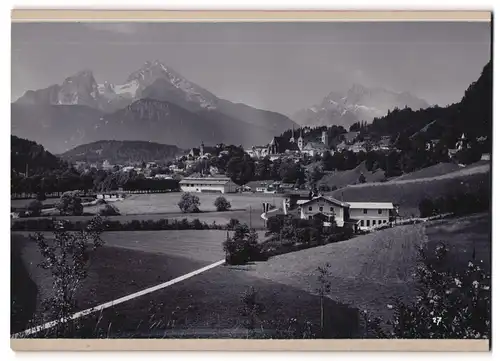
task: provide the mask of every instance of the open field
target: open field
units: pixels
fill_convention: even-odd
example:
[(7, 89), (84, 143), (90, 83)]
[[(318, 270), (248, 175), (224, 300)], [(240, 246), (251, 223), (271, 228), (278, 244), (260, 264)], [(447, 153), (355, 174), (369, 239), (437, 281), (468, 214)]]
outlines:
[[(106, 246), (135, 250), (151, 253), (180, 257), (184, 257), (198, 261), (212, 263), (218, 261), (224, 258), (224, 253), (222, 249), (222, 242), (227, 238), (227, 231), (215, 230), (170, 230), (168, 231), (133, 231), (105, 232), (101, 236)], [(31, 232), (12, 232), (13, 237), (12, 242), (20, 242), (25, 248), (26, 252), (31, 252), (28, 258), (34, 257), (38, 251), (35, 244), (28, 237)], [(260, 243), (265, 240), (265, 231), (259, 231), (258, 234)], [(53, 234), (49, 232), (41, 232), (48, 239), (53, 238)], [(229, 230), (230, 237), (233, 232)]]
[[(257, 300), (263, 304), (265, 309), (258, 322), (259, 332), (281, 328), (286, 328), (285, 323), (292, 317), (319, 325), (319, 301), (316, 296), (295, 288), (251, 276), (237, 267), (219, 267), (157, 292), (129, 301), (88, 317), (84, 322), (93, 333), (102, 330), (105, 335), (146, 337), (157, 331), (156, 337), (246, 337), (246, 330), (244, 326), (246, 318), (241, 314), (243, 293), (252, 287), (258, 292)], [(91, 307), (169, 280), (199, 268), (223, 257), (219, 237), (223, 238), (225, 232), (209, 231), (213, 236), (206, 236), (207, 231), (199, 231), (196, 237), (189, 231), (169, 231), (163, 239), (153, 236), (162, 232), (111, 232), (105, 235), (106, 245), (93, 255), (89, 276), (78, 293), (79, 309)], [(359, 332), (357, 311), (329, 300), (326, 317), (330, 320), (327, 335), (334, 337), (355, 337)], [(40, 259), (36, 245), (21, 234), (13, 234), (12, 242), (22, 243), (22, 259), (39, 290), (39, 300), (51, 294), (51, 280), (47, 273), (36, 266)], [(177, 320), (175, 327), (159, 324), (151, 331), (150, 326), (159, 320)], [(100, 316), (98, 331), (94, 330)], [(184, 232), (190, 232), (191, 236), (186, 236)]]
[[(210, 263), (210, 261), (203, 261), (149, 252), (145, 252), (118, 247), (105, 246), (96, 252), (93, 256), (89, 270), (89, 275), (80, 289), (77, 297), (80, 310), (127, 295), (140, 290), (166, 281), (192, 271)], [(22, 243), (21, 248), (21, 258), (27, 269), (28, 273), (38, 289), (37, 309), (41, 310), (41, 301), (52, 294), (52, 280), (49, 273), (36, 265), (41, 261), (39, 251), (36, 244), (23, 235), (13, 234), (12, 242)]]
[[(24, 210), (30, 202), (31, 202), (35, 199), (12, 199), (11, 202), (11, 209), (18, 210)], [(40, 202), (46, 207), (55, 207), (55, 206), (59, 200), (59, 198), (51, 198)]]
[(419, 211), (418, 206), (421, 200), (426, 197), (431, 198), (435, 198), (443, 196), (450, 193), (471, 191), (490, 183), (489, 165), (481, 165), (473, 168), (464, 168), (458, 171), (439, 176), (428, 178), (413, 179), (388, 181), (383, 183), (375, 183), (354, 185), (339, 189), (330, 193), (333, 197), (347, 201), (372, 201), (376, 202), (389, 201), (399, 205), (400, 206), (399, 213), (403, 216), (419, 216)]
[[(122, 201), (112, 203), (119, 209), (121, 214), (126, 215), (163, 213), (163, 214), (172, 213), (179, 213), (178, 203), (182, 194), (181, 192), (171, 192), (173, 193), (150, 194), (144, 194), (130, 195)], [(247, 210), (251, 207), (254, 209), (262, 210), (262, 202), (269, 202), (279, 207), (282, 198), (278, 195), (268, 194), (223, 194), (223, 195), (231, 204), (233, 210)], [(215, 211), (214, 200), (222, 194), (198, 193), (193, 193), (200, 198), (200, 210), (203, 212)]]
[[(283, 331), (287, 329), (291, 318), (296, 318), (302, 325), (306, 320), (313, 323), (312, 330), (317, 336), (320, 313), (318, 297), (293, 287), (254, 277), (235, 267), (221, 266), (157, 292), (119, 305), (100, 314), (99, 329), (105, 335), (109, 332), (110, 337), (121, 337), (198, 338), (247, 338), (248, 332), (245, 325), (249, 318), (243, 315), (242, 295), (253, 287), (257, 294), (256, 299), (262, 306), (262, 313), (257, 316), (255, 334), (260, 337), (276, 336), (275, 330), (279, 329)], [(360, 337), (358, 311), (327, 299), (325, 305), (326, 337), (347, 338)], [(84, 320), (84, 324), (90, 329), (94, 329), (97, 322), (95, 315)], [(300, 333), (297, 338), (303, 338)]]
[(265, 262), (247, 266), (247, 272), (254, 276), (302, 289), (313, 294), (317, 287), (317, 267), (322, 266), (328, 262), (331, 264), (331, 275), (330, 280), (332, 285), (331, 298), (336, 301), (385, 318), (391, 317), (392, 313), (386, 306), (393, 302), (393, 297), (400, 297), (408, 302), (415, 293), (415, 282), (413, 274), (418, 262), (418, 246), (427, 242), (431, 251), (438, 240), (446, 242), (450, 248), (450, 262), (459, 267), (467, 264), (471, 251), (472, 245), (475, 239), (478, 257), (486, 258), (490, 255), (491, 243), (489, 236), (488, 215), (482, 214), (454, 219), (450, 219), (396, 227), (357, 237), (350, 240), (274, 257)]
[[(110, 216), (105, 216), (104, 218), (114, 221), (127, 222), (134, 220), (161, 220), (159, 219), (179, 220), (186, 219), (190, 221), (194, 219), (198, 219), (202, 222), (209, 224), (215, 223), (219, 225), (227, 225), (230, 219), (236, 219), (242, 223), (246, 223), (256, 229), (264, 229), (264, 222), (260, 217), (262, 212), (261, 209), (253, 209), (251, 210), (245, 210), (221, 212), (183, 213), (180, 212), (153, 214), (141, 214)], [(40, 217), (30, 217), (29, 219), (49, 218), (66, 219), (73, 222), (82, 221), (86, 221), (91, 219), (96, 215), (72, 216), (62, 216), (58, 215), (50, 216), (46, 216)], [(18, 221), (24, 221), (24, 218)]]
[[(145, 220), (174, 219), (181, 220), (185, 218), (189, 220), (198, 219), (202, 222), (210, 224), (214, 222), (219, 225), (225, 225), (233, 218), (238, 220), (242, 223), (250, 224), (257, 229), (264, 229), (264, 223), (260, 216), (262, 212), (262, 203), (267, 202), (279, 208), (282, 204), (282, 199), (279, 195), (267, 194), (225, 194), (224, 196), (230, 202), (232, 206), (231, 210), (224, 212), (217, 212), (213, 204), (216, 198), (221, 195), (201, 193), (195, 193), (200, 199), (200, 213), (181, 213), (177, 204), (181, 196), (181, 192), (173, 193), (145, 194), (131, 195), (121, 201), (109, 202), (118, 208), (121, 214), (118, 216), (107, 216), (108, 219), (124, 222), (135, 220)], [(77, 216), (60, 216), (55, 211), (50, 214), (46, 214), (41, 218), (51, 217), (69, 219), (72, 221), (80, 221), (92, 219), (93, 215)], [(85, 213), (96, 214), (101, 206), (91, 206), (83, 208)]]
[[(222, 243), (226, 236), (226, 232), (208, 230), (204, 231), (173, 231), (115, 232), (105, 233), (102, 237), (105, 242), (105, 246), (97, 251), (93, 256), (89, 270), (89, 275), (79, 292), (78, 297), (79, 309), (83, 309), (127, 295), (172, 279), (200, 268), (224, 258)], [(28, 233), (22, 232), (13, 232), (11, 240), (13, 246), (21, 250), (21, 259), (26, 267), (29, 275), (38, 288), (38, 301), (36, 306), (40, 311), (41, 301), (52, 294), (52, 280), (49, 273), (37, 266), (42, 259), (36, 244), (28, 237)], [(53, 234), (46, 232), (46, 237), (50, 238)]]
[(397, 177), (391, 179), (391, 181), (407, 180), (416, 179), (426, 178), (438, 176), (457, 171), (461, 169), (457, 164), (453, 163), (440, 163), (435, 165), (421, 169), (417, 171), (413, 172)]

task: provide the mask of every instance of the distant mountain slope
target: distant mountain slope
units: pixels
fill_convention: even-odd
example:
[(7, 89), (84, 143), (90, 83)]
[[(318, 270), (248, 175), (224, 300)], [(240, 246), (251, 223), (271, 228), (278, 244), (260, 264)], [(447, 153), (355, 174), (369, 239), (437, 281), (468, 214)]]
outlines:
[(127, 141), (105, 140), (95, 142), (78, 146), (60, 155), (61, 158), (70, 162), (83, 161), (90, 163), (100, 163), (107, 159), (112, 164), (129, 164), (152, 161), (163, 162), (174, 159), (181, 151), (177, 146), (144, 141)]
[(45, 105), (23, 104), (13, 103), (11, 106), (11, 130), (12, 134), (24, 138), (31, 139), (43, 145), (50, 151), (54, 153), (62, 153), (78, 145), (89, 141), (89, 139), (96, 140), (93, 136), (95, 133), (95, 126), (100, 120), (103, 114), (101, 111), (82, 105)]
[[(145, 63), (140, 69), (131, 73), (121, 85), (107, 83), (97, 84), (91, 71), (86, 70), (68, 78), (60, 85), (53, 85), (43, 89), (27, 92), (13, 104), (14, 111), (12, 117), (13, 130), (23, 136), (31, 132), (26, 127), (32, 126), (38, 140), (54, 151), (62, 152), (80, 144), (94, 140), (105, 139), (130, 140), (136, 137), (130, 130), (142, 130), (140, 140), (148, 140), (177, 145), (183, 147), (199, 144), (201, 140), (248, 145), (267, 143), (274, 136), (295, 125), (289, 118), (279, 113), (258, 109), (242, 104), (237, 104), (219, 98), (207, 90), (188, 80), (159, 61)], [(157, 129), (152, 125), (158, 122), (159, 117), (156, 111), (146, 111), (143, 103), (140, 118), (145, 122), (142, 129), (136, 123), (132, 128), (130, 122), (115, 121), (116, 117), (125, 114), (130, 118), (130, 106), (137, 108), (136, 102), (150, 100), (166, 102), (175, 109), (171, 114), (182, 115), (183, 119), (170, 119), (179, 129), (170, 129), (170, 133), (163, 129)], [(62, 127), (68, 131), (60, 137), (55, 137), (50, 134), (48, 123), (54, 126), (61, 124), (61, 118), (73, 118), (70, 113), (75, 110), (78, 121), (68, 120)], [(86, 119), (81, 119), (82, 108), (73, 108), (83, 106), (95, 110), (95, 114), (104, 116), (104, 122), (95, 122), (94, 114), (87, 114)], [(100, 136), (96, 139), (87, 128), (88, 124), (97, 125), (111, 137)], [(143, 139), (147, 129), (154, 129), (160, 132), (150, 139)], [(44, 125), (42, 131), (38, 133), (38, 111), (43, 115)], [(51, 108), (56, 106), (71, 107), (62, 111)], [(54, 128), (54, 133), (62, 132)], [(147, 119), (148, 114), (154, 118)], [(165, 139), (160, 136), (168, 134)], [(181, 134), (180, 138), (173, 137)]]
[(269, 133), (267, 129), (241, 122), (218, 112), (209, 110), (197, 112), (192, 112), (169, 102), (150, 99), (141, 99), (127, 107), (112, 114), (106, 114), (96, 126), (96, 132), (101, 139), (130, 140), (143, 140), (176, 145), (182, 148), (187, 148), (199, 145), (202, 141), (206, 144), (213, 144), (222, 143), (248, 146), (252, 144), (257, 144), (263, 140), (266, 141)]
[(300, 110), (291, 117), (297, 123), (304, 126), (340, 125), (347, 129), (354, 123), (360, 121), (370, 121), (377, 117), (387, 114), (388, 110), (396, 108), (403, 108), (407, 106), (412, 109), (428, 108), (429, 104), (426, 101), (415, 96), (408, 92), (404, 92), (400, 93), (381, 88), (368, 88), (358, 84), (354, 84), (346, 93), (336, 92), (332, 92), (325, 97), (320, 103), (309, 108)]
[(11, 169), (20, 173), (25, 173), (28, 168), (28, 174), (31, 175), (44, 172), (44, 171), (53, 170), (61, 167), (62, 163), (60, 159), (49, 152), (45, 150), (43, 146), (32, 141), (14, 136), (11, 136)]

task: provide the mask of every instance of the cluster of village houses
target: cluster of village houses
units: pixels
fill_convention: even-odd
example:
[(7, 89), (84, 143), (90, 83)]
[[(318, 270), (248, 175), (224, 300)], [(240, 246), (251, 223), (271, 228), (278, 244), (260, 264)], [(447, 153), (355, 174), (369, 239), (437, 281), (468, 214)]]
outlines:
[[(338, 227), (350, 226), (355, 229), (367, 230), (390, 224), (397, 213), (396, 207), (390, 202), (344, 202), (324, 195), (314, 194), (310, 191), (302, 191), (295, 189), (295, 185), (274, 181), (253, 181), (240, 188), (229, 177), (215, 176), (187, 177), (180, 181), (180, 187), (183, 192), (202, 192), (231, 193), (239, 191), (244, 191), (262, 193), (280, 193), (283, 200), (282, 210), (284, 214), (289, 214), (302, 219), (320, 218), (326, 226), (334, 224)], [(322, 131), (321, 140), (309, 142), (305, 141), (301, 129), (296, 140), (293, 134), (289, 140), (283, 137), (274, 137), (267, 146), (255, 146), (245, 151), (253, 158), (259, 159), (267, 156), (272, 160), (284, 157), (299, 157), (305, 154), (312, 156), (322, 154), (326, 151), (332, 152), (326, 131)], [(336, 146), (335, 150), (339, 151), (347, 149), (357, 152), (365, 149), (364, 144), (355, 140), (360, 132), (350, 132), (345, 134), (341, 142)], [(191, 149), (188, 155), (190, 159), (197, 160), (210, 157), (216, 153), (217, 149), (207, 147), (202, 143), (200, 147)], [(376, 145), (382, 149), (389, 149), (389, 138), (384, 138)]]
[[(188, 177), (181, 180), (180, 185), (182, 192), (206, 192), (229, 193), (240, 191), (247, 191), (265, 193), (283, 193), (283, 204), (282, 209), (284, 214), (290, 214), (303, 219), (319, 218), (327, 225), (334, 224), (339, 227), (346, 225), (355, 229), (368, 230), (392, 224), (398, 215), (397, 207), (391, 202), (359, 202), (341, 201), (329, 196), (319, 195), (312, 195), (310, 191), (302, 191), (295, 189), (293, 184), (289, 184), (278, 182), (267, 182), (257, 181), (251, 182), (242, 187), (238, 187), (230, 178), (224, 177), (211, 176), (207, 177)], [(267, 156), (272, 160), (280, 158), (299, 158), (305, 154), (312, 156), (323, 153), (327, 151), (332, 153), (346, 149), (354, 152), (367, 151), (368, 146), (373, 150), (390, 150), (390, 137), (383, 137), (376, 143), (361, 142), (357, 141), (359, 132), (349, 132), (344, 134), (341, 141), (333, 148), (328, 140), (327, 132), (323, 130), (320, 141), (305, 142), (301, 129), (296, 140), (294, 130), (290, 139), (275, 136), (267, 146), (255, 146), (245, 151), (256, 160)], [(216, 153), (216, 148), (207, 148), (203, 144), (198, 148), (192, 148), (189, 155), (191, 159), (196, 160), (209, 157)], [(466, 138), (463, 134), (458, 140), (454, 149), (449, 150), (450, 156), (469, 146)], [(426, 145), (429, 150), (435, 145), (436, 141), (431, 141)]]
[[(314, 194), (310, 191), (302, 191), (295, 189), (295, 185), (271, 181), (253, 181), (241, 187), (236, 184), (229, 178), (218, 174), (217, 167), (210, 167), (206, 175), (186, 177), (181, 180), (179, 184), (181, 191), (186, 192), (231, 193), (244, 191), (262, 193), (280, 193), (283, 200), (282, 210), (284, 214), (289, 214), (304, 219), (320, 218), (327, 225), (334, 224), (339, 227), (346, 225), (356, 229), (367, 230), (391, 224), (397, 216), (397, 207), (391, 202), (352, 202), (340, 200), (320, 194)], [(340, 141), (336, 140), (334, 146), (329, 142), (327, 132), (323, 131), (319, 140), (315, 141), (305, 141), (303, 132), (308, 133), (310, 129), (300, 129), (296, 140), (294, 130), (290, 139), (283, 137), (274, 137), (268, 145), (262, 146), (254, 146), (244, 151), (256, 160), (268, 156), (271, 161), (280, 158), (293, 158), (297, 160), (306, 155), (312, 156), (322, 154), (326, 151), (332, 153), (344, 150), (349, 150), (354, 152), (367, 151), (368, 146), (373, 150), (390, 150), (390, 137), (383, 137), (377, 142), (358, 141), (359, 132), (350, 132), (343, 134)], [(182, 157), (187, 169), (203, 159), (208, 159), (214, 156), (223, 156), (227, 151), (220, 145), (216, 147), (205, 146), (202, 142), (199, 148), (193, 148), (189, 150), (188, 154)], [(159, 165), (154, 162), (149, 162), (143, 167), (123, 167), (119, 170), (125, 172), (133, 170), (140, 174), (146, 175)], [(455, 149), (449, 150), (451, 156), (468, 145), (467, 138), (463, 134), (458, 140)], [(179, 169), (175, 163), (169, 167), (172, 173), (183, 173), (185, 169)], [(161, 174), (155, 174), (155, 178), (171, 178), (171, 175)], [(435, 140), (426, 145), (429, 150), (435, 145)], [(103, 164), (103, 168), (113, 168), (111, 164)]]
[[(308, 128), (297, 130), (293, 129), (291, 138), (281, 137), (273, 137), (269, 144), (261, 146), (253, 146), (244, 151), (255, 160), (267, 157), (272, 161), (285, 158), (293, 159), (297, 162), (306, 155), (311, 157), (329, 152), (332, 154), (346, 150), (356, 153), (363, 151), (391, 151), (391, 140), (389, 136), (382, 136), (378, 141), (373, 141), (365, 136), (363, 140), (359, 140), (360, 131), (352, 131), (345, 133), (330, 141), (327, 131), (322, 132), (320, 140), (307, 141), (304, 136), (312, 131)], [(128, 166), (120, 167), (120, 171), (127, 172), (133, 170), (138, 174), (142, 174), (148, 178), (161, 178), (166, 179), (171, 178), (173, 174), (182, 174), (197, 164), (200, 160), (209, 159), (214, 156), (221, 157), (228, 153), (222, 144), (215, 146), (205, 146), (202, 141), (199, 147), (191, 148), (187, 154), (177, 157), (177, 161), (182, 160), (183, 167), (178, 167), (178, 161), (169, 166), (169, 174), (158, 174), (152, 171), (159, 166), (154, 162), (148, 162), (144, 167)], [(449, 156), (453, 157), (459, 150), (469, 147), (469, 143), (464, 134), (458, 139), (455, 149), (448, 149)], [(89, 165), (99, 169), (112, 170), (115, 166), (106, 160), (101, 164)], [(217, 175), (218, 171), (217, 167), (210, 166), (206, 171), (206, 175)], [(431, 140), (426, 145), (427, 150), (431, 150), (439, 140)], [(489, 155), (485, 154), (482, 159), (489, 160)], [(479, 142), (486, 140), (481, 138)]]
[(255, 146), (245, 151), (251, 156), (258, 159), (269, 156), (271, 160), (277, 159), (284, 154), (303, 155), (307, 155), (311, 156), (320, 155), (326, 152), (332, 153), (348, 150), (356, 153), (362, 151), (367, 151), (368, 149), (377, 150), (389, 150), (390, 142), (390, 137), (382, 137), (379, 141), (372, 143), (366, 140), (362, 141), (357, 140), (360, 131), (352, 131), (341, 135), (340, 139), (329, 140), (327, 131), (322, 131), (321, 139), (310, 141), (306, 141), (304, 137), (311, 130), (307, 128), (298, 130), (298, 138), (295, 139), (296, 131), (292, 128), (292, 136), (288, 139), (284, 137), (274, 137), (268, 145), (260, 146)]

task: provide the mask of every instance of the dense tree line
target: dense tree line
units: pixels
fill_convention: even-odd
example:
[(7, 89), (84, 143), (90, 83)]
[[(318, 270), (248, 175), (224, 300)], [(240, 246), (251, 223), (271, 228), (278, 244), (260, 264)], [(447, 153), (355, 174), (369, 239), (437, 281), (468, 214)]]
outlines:
[(94, 168), (81, 173), (72, 167), (63, 170), (47, 171), (43, 173), (27, 177), (16, 173), (12, 174), (11, 181), (11, 194), (16, 195), (30, 195), (35, 194), (41, 196), (48, 194), (55, 194), (59, 195), (67, 191), (78, 190), (84, 193), (95, 192), (101, 192), (117, 190), (121, 188), (126, 191), (151, 191), (174, 190), (178, 189), (179, 180), (170, 179), (163, 179), (147, 178), (142, 174), (138, 174), (134, 171), (127, 172), (98, 170)]
[[(180, 220), (175, 219), (141, 220), (121, 221), (103, 218), (102, 221), (103, 231), (125, 231), (168, 230), (186, 230), (190, 229), (203, 230), (209, 229), (224, 230), (232, 230), (238, 222), (233, 219), (228, 222), (228, 224), (224, 225), (213, 223), (209, 224), (198, 219), (189, 220), (185, 218)], [(57, 228), (58, 224), (56, 219), (46, 218), (42, 218), (16, 220), (12, 226), (12, 230), (19, 231), (52, 231)], [(65, 219), (62, 224), (67, 231), (77, 231), (86, 229), (91, 221), (76, 221), (72, 222)], [(61, 220), (58, 225), (61, 226)]]

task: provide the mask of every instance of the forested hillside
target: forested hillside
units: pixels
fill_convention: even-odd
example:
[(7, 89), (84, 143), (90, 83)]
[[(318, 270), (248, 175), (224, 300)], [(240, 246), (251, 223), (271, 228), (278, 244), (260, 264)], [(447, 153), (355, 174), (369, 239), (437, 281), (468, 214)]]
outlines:
[(100, 163), (107, 159), (112, 164), (129, 164), (147, 162), (151, 161), (164, 162), (174, 159), (181, 151), (177, 146), (144, 141), (127, 141), (105, 140), (95, 142), (78, 146), (73, 149), (61, 154), (62, 158), (71, 162), (80, 161), (84, 161), (88, 163)]
[(61, 167), (62, 163), (60, 159), (49, 152), (41, 145), (35, 142), (17, 137), (12, 135), (11, 138), (11, 169), (16, 172), (23, 173), (28, 169), (28, 174), (31, 175), (45, 172), (46, 171), (57, 169)]

